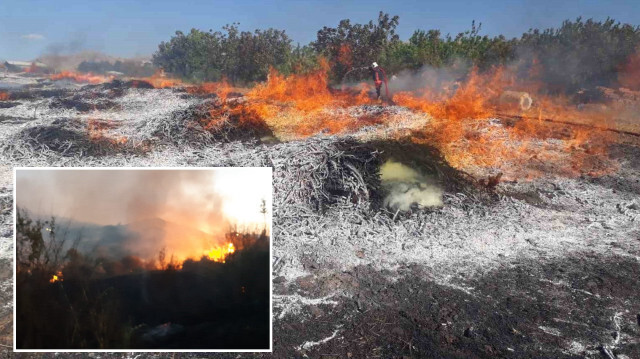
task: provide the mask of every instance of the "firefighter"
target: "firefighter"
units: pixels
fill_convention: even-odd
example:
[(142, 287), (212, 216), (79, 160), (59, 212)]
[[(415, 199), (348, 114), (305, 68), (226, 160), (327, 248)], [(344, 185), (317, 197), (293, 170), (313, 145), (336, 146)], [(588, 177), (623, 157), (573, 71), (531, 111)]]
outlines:
[(386, 74), (383, 68), (379, 66), (376, 62), (373, 62), (370, 69), (375, 86), (376, 90), (377, 100), (381, 100), (381, 88), (384, 81), (385, 87), (387, 98), (388, 96), (388, 88)]

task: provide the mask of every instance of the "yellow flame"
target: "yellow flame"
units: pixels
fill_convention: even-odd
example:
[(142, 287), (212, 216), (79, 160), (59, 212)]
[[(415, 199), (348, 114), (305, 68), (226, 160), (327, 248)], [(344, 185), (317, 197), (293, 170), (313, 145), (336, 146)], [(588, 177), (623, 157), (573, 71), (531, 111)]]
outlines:
[(50, 283), (54, 283), (59, 281), (63, 281), (62, 274), (61, 270), (60, 272), (59, 270), (57, 273), (52, 275), (52, 277), (49, 281)]
[(216, 262), (220, 262), (225, 263), (225, 258), (230, 254), (234, 253), (236, 249), (233, 243), (229, 243), (225, 246), (221, 246), (215, 247), (210, 250), (205, 252), (209, 259)]

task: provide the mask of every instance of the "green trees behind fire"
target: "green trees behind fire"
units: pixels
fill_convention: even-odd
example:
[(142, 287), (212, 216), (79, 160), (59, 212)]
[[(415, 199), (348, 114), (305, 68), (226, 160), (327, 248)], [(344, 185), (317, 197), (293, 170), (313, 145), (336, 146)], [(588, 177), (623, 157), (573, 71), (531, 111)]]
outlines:
[(273, 29), (257, 30), (253, 32), (239, 31), (237, 24), (224, 26), (224, 32), (210, 30), (206, 32), (194, 29), (186, 35), (178, 30), (169, 42), (162, 42), (153, 58), (154, 64), (175, 75), (192, 80), (220, 80), (223, 76), (234, 82), (250, 82), (265, 79), (270, 66), (282, 71), (286, 72), (296, 56), (296, 52), (291, 45), (291, 41), (284, 31)]
[[(284, 31), (273, 29), (240, 32), (237, 24), (223, 27), (224, 32), (191, 30), (188, 34), (179, 32), (167, 42), (161, 43), (153, 58), (154, 64), (177, 76), (193, 80), (218, 80), (224, 76), (237, 83), (245, 84), (265, 80), (270, 66), (285, 74), (303, 71), (315, 67), (320, 56), (326, 58), (331, 66), (331, 79), (339, 83), (350, 69), (367, 66), (373, 61), (377, 61), (391, 73), (407, 70), (417, 70), (425, 66), (442, 67), (457, 66), (467, 70), (474, 66), (482, 70), (497, 65), (526, 61), (529, 69), (534, 62), (540, 65), (541, 77), (553, 91), (572, 91), (583, 86), (608, 85), (615, 81), (617, 71), (640, 46), (640, 27), (619, 23), (612, 19), (601, 21), (577, 19), (563, 22), (560, 27), (541, 30), (532, 29), (518, 38), (481, 35), (481, 24), (471, 23), (471, 29), (453, 36), (436, 30), (416, 30), (408, 40), (402, 42), (396, 32), (400, 18), (380, 12), (377, 20), (362, 24), (354, 24), (348, 19), (341, 21), (336, 28), (325, 27), (318, 31), (316, 41), (304, 46), (292, 46), (292, 41)], [(366, 76), (366, 72), (360, 72), (360, 77)]]

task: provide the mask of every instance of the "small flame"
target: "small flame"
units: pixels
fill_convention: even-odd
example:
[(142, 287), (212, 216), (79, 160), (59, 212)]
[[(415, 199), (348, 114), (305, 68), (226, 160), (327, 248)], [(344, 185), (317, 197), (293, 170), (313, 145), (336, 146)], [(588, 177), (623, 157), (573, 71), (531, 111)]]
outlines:
[(105, 132), (110, 128), (116, 127), (117, 125), (115, 122), (110, 120), (108, 121), (93, 119), (89, 119), (87, 123), (87, 129), (89, 136), (90, 140), (95, 141), (101, 140), (105, 140), (109, 142), (114, 145), (122, 145), (127, 143), (128, 141), (127, 137), (121, 136), (107, 136)]
[(9, 94), (5, 92), (0, 92), (0, 101), (5, 101), (9, 100)]
[(59, 271), (55, 273), (57, 274), (53, 274), (51, 279), (48, 281), (51, 283), (59, 282), (63, 281), (63, 278), (62, 273), (63, 272)]
[(66, 79), (74, 81), (80, 83), (84, 83), (97, 84), (109, 82), (115, 78), (112, 76), (107, 76), (95, 75), (91, 73), (81, 73), (70, 71), (62, 71), (62, 72), (50, 76), (50, 80), (61, 80)]
[(139, 80), (145, 81), (152, 85), (155, 88), (164, 88), (181, 87), (185, 85), (181, 80), (167, 77), (163, 70), (157, 70), (153, 75), (149, 77), (142, 78)]

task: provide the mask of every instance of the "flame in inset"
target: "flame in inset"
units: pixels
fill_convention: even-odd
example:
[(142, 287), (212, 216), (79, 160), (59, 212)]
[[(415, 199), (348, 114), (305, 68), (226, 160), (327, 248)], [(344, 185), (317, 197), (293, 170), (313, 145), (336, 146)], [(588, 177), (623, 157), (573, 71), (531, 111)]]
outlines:
[(63, 276), (61, 271), (57, 271), (56, 273), (52, 275), (51, 279), (48, 281), (51, 283), (59, 282), (63, 281)]
[(214, 247), (204, 253), (211, 260), (224, 263), (226, 257), (230, 254), (235, 253), (236, 249), (233, 243), (228, 243), (228, 244), (221, 246)]

